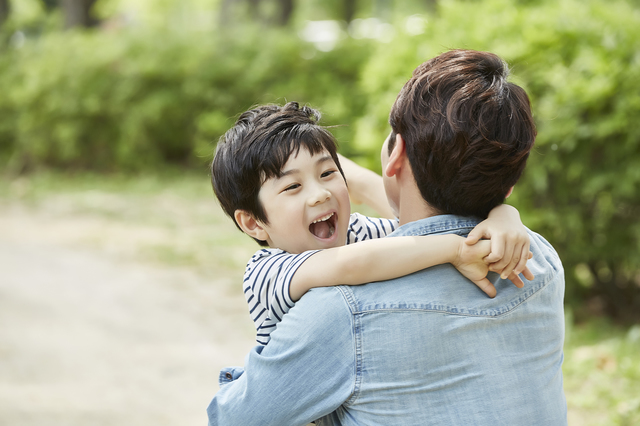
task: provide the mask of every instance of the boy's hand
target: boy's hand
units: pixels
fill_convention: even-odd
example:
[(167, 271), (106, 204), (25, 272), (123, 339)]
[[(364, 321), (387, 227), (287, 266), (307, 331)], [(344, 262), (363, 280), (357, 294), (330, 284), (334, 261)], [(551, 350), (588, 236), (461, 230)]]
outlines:
[(495, 287), (486, 277), (489, 271), (489, 266), (485, 259), (491, 252), (491, 242), (487, 240), (480, 241), (473, 245), (465, 244), (465, 240), (461, 240), (458, 249), (456, 258), (451, 262), (456, 269), (463, 275), (475, 284), (490, 297), (495, 297), (496, 293)]
[(465, 242), (469, 246), (475, 244), (483, 238), (491, 240), (491, 253), (484, 259), (489, 265), (489, 270), (499, 273), (502, 279), (510, 279), (519, 289), (525, 285), (519, 276), (521, 272), (527, 280), (531, 280), (535, 277), (526, 266), (526, 262), (531, 258), (529, 237), (525, 227), (520, 223), (518, 211), (511, 206), (503, 205), (493, 210), (487, 219), (476, 226), (469, 234)]

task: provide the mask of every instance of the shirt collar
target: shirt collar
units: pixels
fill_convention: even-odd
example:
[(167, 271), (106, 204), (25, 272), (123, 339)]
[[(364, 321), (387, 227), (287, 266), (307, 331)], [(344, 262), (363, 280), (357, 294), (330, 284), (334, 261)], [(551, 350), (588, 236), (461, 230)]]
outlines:
[(475, 217), (467, 217), (452, 215), (438, 215), (411, 222), (403, 225), (388, 236), (410, 236), (435, 234), (454, 233), (460, 235), (467, 235), (481, 220)]

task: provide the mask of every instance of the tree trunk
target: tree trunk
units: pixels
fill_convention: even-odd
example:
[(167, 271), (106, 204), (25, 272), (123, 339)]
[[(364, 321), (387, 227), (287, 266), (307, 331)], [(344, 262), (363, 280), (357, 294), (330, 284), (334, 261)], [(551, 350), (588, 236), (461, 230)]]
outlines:
[(260, 0), (247, 0), (247, 3), (249, 8), (248, 12), (250, 19), (254, 22), (265, 21), (264, 17), (260, 16)]
[(59, 7), (58, 0), (41, 0), (41, 4), (42, 2), (44, 6), (46, 11), (49, 12)]
[(293, 0), (279, 0), (280, 8), (280, 13), (277, 18), (278, 25), (282, 26), (286, 26), (289, 22), (293, 12), (294, 4)]
[(62, 7), (65, 19), (65, 28), (67, 29), (75, 27), (83, 27), (87, 28), (95, 26), (98, 24), (98, 20), (94, 19), (89, 12), (96, 0), (60, 0), (60, 6)]
[(357, 4), (357, 0), (344, 0), (344, 20), (348, 23), (350, 23), (354, 18), (356, 10)]
[(218, 15), (218, 22), (220, 27), (225, 27), (230, 25), (231, 19), (231, 6), (234, 0), (222, 0), (219, 10)]
[(262, 0), (222, 0), (220, 6), (218, 14), (218, 20), (220, 27), (226, 27), (231, 25), (238, 12), (238, 6), (246, 6), (246, 15), (251, 22), (260, 23), (266, 25), (275, 25), (284, 26), (288, 25), (294, 10), (294, 0), (274, 0), (277, 7), (276, 13), (268, 13), (268, 16), (265, 16), (265, 8), (260, 7)]
[(10, 5), (8, 0), (0, 0), (0, 26), (8, 19), (10, 12)]

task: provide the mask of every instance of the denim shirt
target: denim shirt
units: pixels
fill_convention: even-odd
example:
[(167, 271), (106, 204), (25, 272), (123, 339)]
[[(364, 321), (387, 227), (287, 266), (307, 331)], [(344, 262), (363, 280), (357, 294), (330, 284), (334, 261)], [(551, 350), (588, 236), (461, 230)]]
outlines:
[[(563, 306), (564, 282), (562, 265), (554, 249), (538, 234), (529, 232), (534, 257), (527, 263), (535, 278), (520, 289), (495, 274), (489, 277), (498, 290), (497, 296), (492, 300), (448, 264), (429, 268), (398, 279), (359, 286), (343, 286), (313, 289), (300, 299), (274, 331), (268, 346), (257, 346), (246, 357), (244, 374), (228, 374), (229, 378), (237, 379), (222, 387), (208, 407), (209, 425), (304, 425), (315, 419), (318, 425), (566, 425), (566, 403), (562, 387), (564, 324)], [(441, 215), (406, 224), (389, 236), (454, 233), (465, 236), (479, 222), (475, 219)]]

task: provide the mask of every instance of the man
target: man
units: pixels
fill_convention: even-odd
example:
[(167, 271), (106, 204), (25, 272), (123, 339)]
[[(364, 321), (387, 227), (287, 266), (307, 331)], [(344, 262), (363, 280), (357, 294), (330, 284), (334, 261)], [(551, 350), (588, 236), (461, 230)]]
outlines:
[[(292, 308), (272, 334), (268, 346), (255, 348), (245, 359), (245, 372), (239, 379), (223, 387), (208, 407), (210, 425), (302, 425), (317, 418), (317, 425), (458, 425), (566, 425), (566, 405), (562, 389), (563, 303), (564, 283), (562, 266), (555, 251), (540, 235), (530, 232), (532, 258), (527, 265), (536, 277), (520, 290), (496, 276), (489, 276), (499, 292), (495, 298), (482, 297), (450, 264), (433, 267), (402, 278), (355, 287), (342, 286), (311, 290)], [(508, 70), (496, 55), (472, 51), (450, 51), (422, 64), (401, 90), (389, 116), (392, 132), (382, 148), (383, 177), (387, 196), (402, 225), (391, 236), (454, 233), (465, 236), (494, 207), (504, 201), (521, 175), (536, 135), (527, 95), (521, 88), (506, 81)]]

